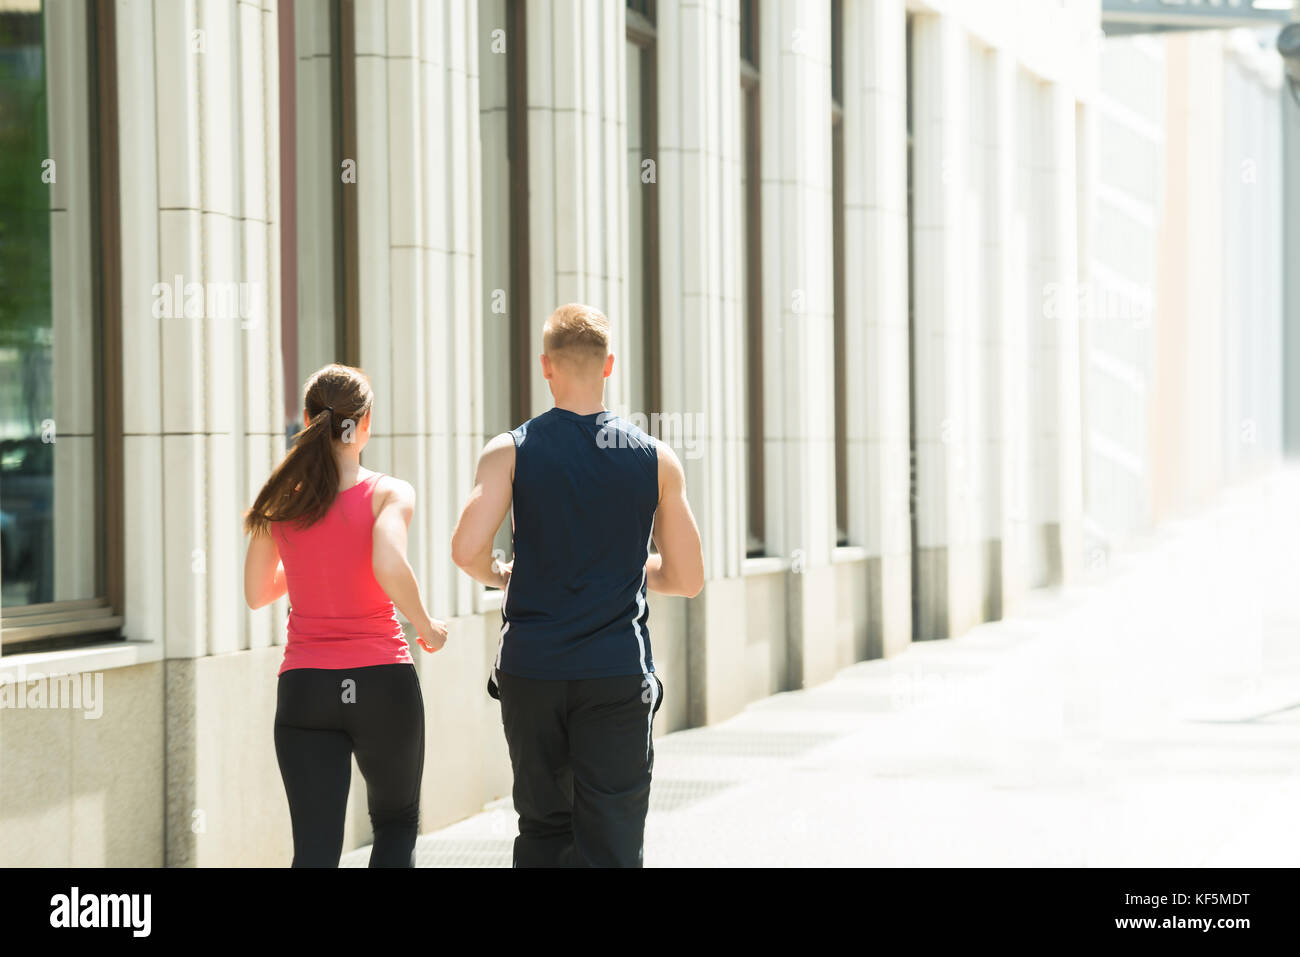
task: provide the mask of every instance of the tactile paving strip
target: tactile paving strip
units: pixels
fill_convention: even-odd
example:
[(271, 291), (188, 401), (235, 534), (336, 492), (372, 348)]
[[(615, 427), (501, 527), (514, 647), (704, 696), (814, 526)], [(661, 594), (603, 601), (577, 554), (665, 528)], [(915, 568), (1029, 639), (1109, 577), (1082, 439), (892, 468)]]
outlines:
[(761, 731), (756, 732), (698, 729), (706, 732), (686, 731), (667, 736), (655, 743), (656, 755), (673, 756), (683, 755), (716, 757), (767, 758), (778, 758), (798, 756), (842, 736), (834, 733)]

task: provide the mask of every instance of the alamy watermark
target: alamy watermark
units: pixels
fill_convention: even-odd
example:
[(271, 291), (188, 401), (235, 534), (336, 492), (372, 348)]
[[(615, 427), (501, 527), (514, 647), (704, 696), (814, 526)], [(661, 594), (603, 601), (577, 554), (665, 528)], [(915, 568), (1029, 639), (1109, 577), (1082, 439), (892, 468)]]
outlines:
[(152, 286), (151, 293), (153, 297), (152, 314), (155, 318), (239, 320), (242, 329), (258, 328), (264, 317), (266, 297), (264, 284), (257, 282), (229, 281), (185, 282), (182, 275), (176, 274), (171, 283), (159, 282)]
[(49, 923), (52, 928), (63, 929), (90, 928), (94, 929), (113, 928), (130, 930), (135, 938), (148, 937), (151, 932), (151, 893), (85, 893), (74, 884), (67, 894), (56, 894), (51, 897)]
[(616, 448), (639, 447), (645, 443), (639, 436), (643, 434), (667, 444), (683, 459), (698, 459), (704, 456), (703, 443), (705, 417), (703, 413), (657, 412), (650, 413), (618, 411), (618, 419), (634, 428), (625, 428), (611, 422), (602, 427), (597, 436), (597, 445), (601, 448)]
[(0, 675), (0, 709), (25, 710), (68, 709), (82, 711), (84, 719), (99, 719), (103, 713), (103, 672), (87, 672), (69, 675), (49, 676), (39, 672), (29, 672), (21, 663), (14, 674)]
[(1138, 283), (1126, 283), (1122, 287), (1096, 282), (1051, 282), (1043, 286), (1043, 316), (1047, 319), (1057, 319), (1073, 314), (1081, 321), (1115, 320), (1131, 324), (1135, 328), (1144, 328), (1150, 325), (1152, 318), (1152, 295), (1149, 287)]

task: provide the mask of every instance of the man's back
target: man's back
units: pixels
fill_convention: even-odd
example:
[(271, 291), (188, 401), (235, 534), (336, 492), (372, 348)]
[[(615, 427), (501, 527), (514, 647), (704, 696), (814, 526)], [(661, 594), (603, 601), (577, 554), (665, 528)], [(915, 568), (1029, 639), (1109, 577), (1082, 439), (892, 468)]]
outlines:
[[(613, 370), (609, 319), (594, 307), (574, 302), (557, 308), (545, 322), (540, 371), (555, 401), (554, 409), (488, 441), (479, 459), (474, 484), (452, 537), (452, 560), (479, 583), (505, 589), (501, 643), (488, 692), (498, 699), (514, 777), (512, 796), (520, 825), (513, 852), (515, 866), (641, 866), (653, 760), (654, 717), (663, 702), (664, 682), (654, 672), (647, 626), (646, 590), (692, 598), (704, 587), (704, 564), (699, 530), (687, 500), (685, 473), (673, 450), (604, 410), (604, 385)], [(492, 560), (492, 541), (508, 513), (513, 523), (515, 558), (510, 564)]]
[(512, 506), (514, 562), (503, 605), (502, 633), (497, 667), (508, 674), (541, 679), (574, 679), (646, 674), (654, 671), (647, 625), (646, 564), (659, 494), (658, 451), (653, 438), (609, 412), (582, 415), (555, 407), (514, 430), (515, 455)]

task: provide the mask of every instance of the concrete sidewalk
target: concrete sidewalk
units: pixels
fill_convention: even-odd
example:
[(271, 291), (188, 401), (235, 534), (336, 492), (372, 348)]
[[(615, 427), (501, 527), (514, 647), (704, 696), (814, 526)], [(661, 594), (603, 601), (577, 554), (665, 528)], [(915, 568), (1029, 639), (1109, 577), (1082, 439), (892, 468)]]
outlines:
[[(659, 738), (645, 849), (646, 866), (1300, 866), (1300, 475), (1288, 470), (1226, 493), (1214, 509), (1193, 520), (1167, 525), (1139, 549), (1097, 564), (1081, 586), (1032, 593), (1014, 618), (980, 627), (956, 640), (915, 644), (896, 658), (854, 664), (825, 685), (764, 699), (728, 721)], [(458, 824), (421, 837), (418, 848), (420, 866), (509, 866), (516, 819), (507, 799)], [(346, 855), (344, 866), (365, 866), (369, 848)]]

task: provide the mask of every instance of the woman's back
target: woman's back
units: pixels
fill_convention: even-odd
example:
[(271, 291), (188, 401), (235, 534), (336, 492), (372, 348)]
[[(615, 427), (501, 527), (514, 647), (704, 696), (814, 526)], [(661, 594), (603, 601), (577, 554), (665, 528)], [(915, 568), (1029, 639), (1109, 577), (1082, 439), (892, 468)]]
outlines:
[(446, 643), (447, 625), (430, 617), (405, 551), (416, 497), (409, 483), (362, 468), (359, 460), (372, 432), (374, 394), (364, 370), (333, 363), (318, 370), (305, 382), (302, 428), (243, 516), (250, 539), (245, 561), (244, 592), (249, 608), (260, 609), (287, 595), (290, 601), (285, 653), (277, 681), (274, 742), (293, 827), (294, 867), (333, 867), (339, 864), (354, 759), (367, 785), (366, 801), (374, 836), (370, 866), (414, 866), (424, 754), (424, 708), (418, 675), (397, 612), (413, 626), (421, 648), (433, 653)]
[(304, 529), (291, 522), (274, 522), (271, 527), (283, 564), (291, 609), (287, 623), (288, 643), (280, 673), (295, 668), (336, 669), (413, 661), (392, 601), (375, 579), (372, 563), (373, 499), (381, 474), (373, 473), (337, 495), (324, 517)]

